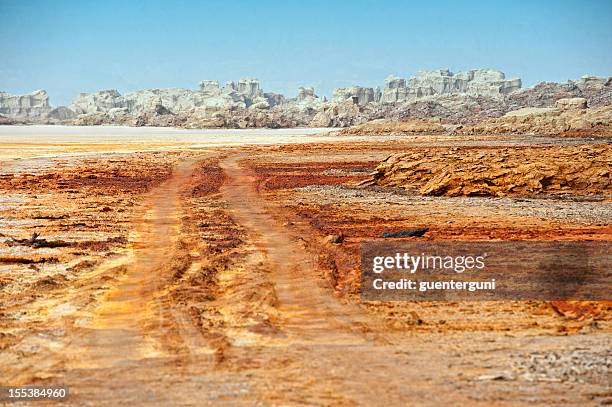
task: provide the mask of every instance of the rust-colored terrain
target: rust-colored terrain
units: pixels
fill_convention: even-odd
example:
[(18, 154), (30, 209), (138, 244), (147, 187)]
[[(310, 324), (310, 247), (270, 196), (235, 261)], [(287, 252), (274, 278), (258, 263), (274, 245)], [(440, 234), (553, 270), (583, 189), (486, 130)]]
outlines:
[[(610, 143), (605, 139), (510, 136), (454, 136), (419, 134), (371, 141), (338, 136), (338, 141), (324, 143), (305, 138), (304, 144), (229, 147), (192, 145), (174, 149), (154, 147), (114, 154), (109, 146), (90, 146), (71, 155), (44, 154), (0, 161), (0, 376), (4, 385), (69, 385), (68, 405), (117, 405), (148, 403), (158, 405), (398, 405), (598, 405), (612, 402), (611, 381), (612, 347), (610, 302), (527, 301), (467, 302), (363, 302), (359, 296), (359, 248), (362, 241), (380, 238), (383, 232), (428, 227), (428, 240), (611, 240)], [(445, 179), (445, 188), (426, 188), (436, 179)], [(491, 174), (491, 182), (463, 175)]]
[(420, 149), (406, 153), (391, 155), (378, 166), (371, 179), (364, 181), (361, 185), (374, 185), (418, 190), (421, 195), (448, 196), (539, 196), (545, 195), (564, 196), (593, 196), (602, 199), (612, 197), (612, 152), (608, 146), (541, 146), (537, 147), (493, 148), (456, 148)]

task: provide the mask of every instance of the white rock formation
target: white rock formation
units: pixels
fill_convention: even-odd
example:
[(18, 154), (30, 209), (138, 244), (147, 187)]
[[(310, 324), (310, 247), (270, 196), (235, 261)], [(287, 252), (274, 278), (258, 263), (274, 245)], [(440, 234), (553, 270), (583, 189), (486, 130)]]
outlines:
[(321, 110), (326, 100), (316, 95), (313, 87), (299, 87), (297, 97), (293, 99), (287, 100), (284, 106), (290, 111), (299, 112), (317, 111)]
[(304, 101), (311, 98), (316, 98), (315, 92), (313, 87), (299, 87), (298, 90), (297, 101), (300, 102)]
[(88, 114), (100, 112), (108, 112), (110, 109), (127, 107), (125, 102), (117, 90), (104, 90), (92, 93), (82, 93), (75, 99), (70, 107), (76, 114)]
[(242, 78), (238, 81), (237, 92), (243, 95), (247, 98), (252, 100), (258, 97), (262, 97), (263, 93), (260, 88), (260, 84), (258, 80), (254, 78)]
[(263, 96), (267, 101), (271, 107), (284, 104), (286, 101), (284, 95), (270, 92), (271, 93), (264, 93)]
[(385, 104), (391, 104), (401, 102), (407, 102), (430, 96), (449, 94), (466, 94), (472, 96), (501, 97), (519, 89), (521, 85), (520, 79), (514, 79), (506, 80), (503, 72), (490, 69), (480, 69), (461, 72), (454, 74), (445, 68), (444, 70), (424, 71), (419, 73), (414, 77), (407, 80), (393, 76), (387, 77), (381, 100)]
[[(286, 100), (282, 95), (263, 92), (257, 79), (246, 77), (236, 82), (230, 81), (220, 88), (219, 81), (204, 80), (199, 83), (199, 89), (195, 91), (181, 88), (155, 89), (143, 90), (120, 95), (115, 89), (78, 95), (71, 107), (76, 114), (108, 113), (112, 110), (113, 117), (119, 113), (137, 115), (146, 112), (177, 114), (183, 112), (192, 112), (197, 108), (199, 113), (206, 112), (221, 112), (247, 108), (256, 111), (267, 110), (277, 106), (284, 106), (289, 111), (304, 111), (321, 109), (326, 100), (316, 96), (313, 88), (303, 87), (298, 90), (297, 98)], [(338, 104), (350, 102), (359, 106), (382, 103), (391, 104), (413, 101), (424, 97), (449, 94), (463, 94), (478, 96), (500, 97), (520, 87), (520, 80), (506, 80), (503, 72), (492, 70), (472, 70), (455, 74), (447, 70), (438, 70), (421, 73), (408, 80), (392, 76), (386, 78), (384, 89), (356, 86), (334, 90), (332, 102)]]
[(342, 103), (346, 101), (351, 101), (355, 104), (362, 106), (372, 102), (377, 102), (374, 89), (368, 87), (355, 86), (351, 87), (345, 88), (340, 88), (334, 89), (332, 97), (332, 101), (338, 103)]
[(16, 95), (3, 92), (0, 92), (0, 114), (10, 117), (17, 118), (38, 118), (45, 117), (52, 109), (49, 103), (49, 98), (46, 91), (42, 90), (38, 90), (31, 93), (22, 95)]
[(204, 80), (199, 83), (200, 87), (200, 92), (207, 94), (216, 94), (220, 93), (220, 89), (219, 82), (215, 80)]
[(115, 107), (125, 106), (131, 114), (136, 114), (148, 111), (163, 111), (162, 107), (172, 113), (177, 113), (181, 111), (192, 109), (197, 106), (200, 106), (204, 104), (205, 95), (199, 92), (194, 92), (190, 90), (181, 88), (167, 88), (165, 89), (156, 89), (144, 90), (128, 93), (123, 96), (123, 105)]
[(381, 103), (390, 104), (395, 103), (400, 101), (404, 101), (408, 100), (408, 90), (405, 79), (390, 75), (385, 80), (385, 84), (381, 99)]
[(525, 106), (552, 109), (556, 102), (556, 109), (581, 109), (587, 102), (589, 107), (609, 105), (612, 101), (612, 78), (601, 78), (589, 76), (562, 84), (542, 83), (530, 89), (520, 90), (520, 79), (506, 79), (502, 72), (489, 69), (476, 69), (454, 74), (448, 70), (422, 72), (409, 79), (392, 76), (385, 79), (384, 89), (356, 86), (334, 90), (332, 102), (328, 102), (325, 97), (318, 97), (312, 87), (300, 87), (295, 98), (287, 99), (281, 94), (263, 92), (257, 79), (243, 78), (236, 82), (231, 81), (222, 86), (216, 80), (202, 80), (196, 90), (177, 88), (140, 90), (122, 95), (116, 90), (107, 90), (91, 93), (82, 93), (73, 101), (72, 110), (65, 107), (51, 109), (46, 91), (39, 91), (26, 95), (12, 95), (0, 92), (0, 116), (6, 116), (14, 122), (67, 122), (85, 125), (113, 124), (167, 126), (178, 126), (191, 128), (212, 127), (289, 127), (309, 125), (320, 126), (347, 126), (382, 117), (390, 119), (440, 117), (452, 122), (467, 123), (489, 117), (496, 117)]
[(381, 101), (382, 96), (382, 92), (380, 88), (380, 87), (377, 86), (374, 90), (374, 101), (378, 103)]
[[(107, 113), (114, 109), (126, 109), (125, 112), (132, 115), (153, 111), (158, 112), (176, 113), (202, 108), (207, 111), (233, 110), (250, 107), (254, 109), (267, 109), (284, 101), (283, 95), (273, 94), (264, 94), (257, 79), (251, 78), (242, 78), (237, 83), (229, 82), (221, 89), (217, 81), (209, 80), (202, 80), (197, 91), (181, 88), (150, 89), (133, 92), (122, 95), (115, 90), (107, 90), (91, 93), (81, 93), (73, 102), (71, 108), (77, 114)], [(112, 112), (117, 115), (117, 110)]]
[(54, 108), (47, 113), (46, 117), (52, 121), (62, 121), (74, 119), (76, 115), (72, 110), (67, 107), (63, 106), (58, 107)]

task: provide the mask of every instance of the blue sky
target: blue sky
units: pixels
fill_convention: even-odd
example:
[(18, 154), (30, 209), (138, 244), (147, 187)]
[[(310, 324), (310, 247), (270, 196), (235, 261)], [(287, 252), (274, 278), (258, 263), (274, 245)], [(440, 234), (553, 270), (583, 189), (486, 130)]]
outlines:
[(612, 0), (500, 1), (368, 1), (364, 0), (254, 1), (136, 1), (0, 0), (0, 90), (16, 93), (47, 89), (53, 105), (68, 104), (78, 93), (114, 88), (122, 92), (155, 87), (183, 87), (195, 89), (201, 79), (216, 79), (222, 82), (246, 76), (259, 77), (264, 89), (294, 96), (299, 85), (315, 86), (318, 94), (329, 95), (333, 88), (357, 84), (372, 86), (381, 85), (388, 74), (407, 77), (423, 69), (447, 68), (456, 71), (477, 67), (501, 68), (510, 77), (521, 77), (526, 86), (544, 80), (564, 81), (588, 74), (612, 76)]

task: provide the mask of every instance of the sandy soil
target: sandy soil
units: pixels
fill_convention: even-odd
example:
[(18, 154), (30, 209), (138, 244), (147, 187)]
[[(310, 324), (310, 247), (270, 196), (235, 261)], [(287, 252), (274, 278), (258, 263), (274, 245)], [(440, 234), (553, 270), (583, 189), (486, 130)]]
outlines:
[[(395, 303), (364, 302), (359, 299), (359, 244), (387, 230), (429, 226), (428, 240), (526, 239), (531, 240), (611, 240), (612, 208), (609, 201), (559, 198), (427, 197), (393, 188), (357, 187), (387, 155), (425, 147), (563, 145), (595, 142), (585, 139), (522, 137), (466, 137), (426, 136), (377, 138), (323, 137), (301, 132), (287, 134), (262, 130), (232, 134), (180, 132), (172, 141), (155, 129), (138, 129), (138, 137), (115, 128), (114, 136), (95, 141), (107, 129), (37, 129), (0, 127), (0, 374), (3, 384), (67, 384), (71, 392), (67, 405), (374, 405), (598, 405), (611, 402), (612, 328), (609, 303), (549, 303), (532, 301)], [(343, 233), (343, 244), (329, 244), (326, 236)]]

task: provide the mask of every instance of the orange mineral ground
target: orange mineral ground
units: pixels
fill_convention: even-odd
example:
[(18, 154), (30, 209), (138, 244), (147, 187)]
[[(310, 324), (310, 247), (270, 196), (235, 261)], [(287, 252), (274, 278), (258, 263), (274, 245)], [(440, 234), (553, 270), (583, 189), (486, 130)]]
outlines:
[(429, 228), (424, 240), (611, 240), (610, 140), (604, 137), (586, 138), (522, 135), (457, 135), (411, 131), (402, 135), (315, 135), (322, 130), (186, 131), (153, 129), (0, 127), (0, 376), (4, 385), (68, 385), (72, 395), (63, 405), (122, 405), (147, 402), (157, 405), (364, 405), (465, 405), (488, 406), (533, 405), (599, 405), (611, 402), (612, 302), (542, 301), (382, 302), (360, 300), (360, 244), (390, 230)]

